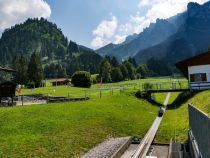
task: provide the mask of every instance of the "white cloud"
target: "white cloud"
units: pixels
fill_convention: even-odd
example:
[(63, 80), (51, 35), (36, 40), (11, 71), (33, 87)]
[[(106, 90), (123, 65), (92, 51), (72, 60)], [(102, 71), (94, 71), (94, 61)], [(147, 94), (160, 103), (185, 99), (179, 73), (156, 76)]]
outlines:
[[(164, 19), (171, 17), (183, 12), (187, 9), (187, 4), (190, 2), (196, 2), (200, 4), (202, 4), (208, 1), (209, 0), (140, 0), (138, 6), (139, 10), (140, 11), (135, 14), (137, 15), (130, 15), (130, 16), (129, 20), (125, 23), (118, 24), (117, 21), (117, 17), (113, 16), (111, 21), (103, 21), (98, 25), (97, 29), (92, 32), (95, 36), (95, 37), (91, 43), (91, 45), (95, 48), (103, 46), (108, 43), (112, 42), (116, 44), (122, 43), (126, 38), (126, 36), (141, 32), (152, 23), (156, 22), (157, 18)], [(147, 9), (144, 14), (140, 13), (141, 11), (145, 9), (146, 6), (146, 10)]]
[(152, 0), (142, 0), (140, 1), (138, 6), (141, 7), (146, 6), (151, 4)]
[(151, 21), (149, 22), (155, 22), (157, 18), (166, 19), (177, 14), (182, 12), (186, 10), (187, 8), (187, 4), (190, 2), (196, 2), (200, 4), (204, 4), (202, 3), (209, 1), (207, 0), (152, 0), (150, 4), (151, 7), (150, 8), (147, 12), (146, 16), (144, 17), (149, 20)]
[(49, 18), (51, 14), (51, 10), (49, 5), (43, 0), (0, 0), (0, 30), (3, 30), (12, 26), (18, 23), (20, 23), (24, 21), (29, 18), (41, 18), (39, 17)]
[(149, 6), (149, 8), (146, 13), (145, 15), (140, 15), (139, 13), (135, 16), (131, 16), (131, 18), (134, 23), (133, 27), (133, 31), (134, 33), (138, 33), (142, 32), (144, 28), (148, 27), (150, 23), (152, 23), (156, 22), (157, 18), (164, 19), (166, 19), (176, 15), (183, 12), (187, 9), (187, 4), (190, 2), (196, 2), (200, 4), (202, 4), (208, 1), (209, 0), (141, 0), (138, 5), (141, 11), (142, 7)]
[(100, 47), (104, 45), (105, 42), (103, 38), (98, 36), (96, 36), (91, 42), (91, 46), (94, 48)]
[(94, 33), (92, 34), (97, 36), (111, 38), (109, 37), (113, 36), (114, 33), (117, 27), (117, 18), (114, 16), (112, 16), (112, 19), (110, 21), (106, 20), (102, 21), (98, 26), (93, 32)]
[(113, 37), (118, 26), (118, 21), (116, 17), (111, 14), (111, 19), (109, 20), (104, 20), (99, 24), (95, 30), (93, 30), (93, 35), (95, 36), (91, 43), (91, 46), (95, 48), (101, 47), (102, 46), (108, 43), (109, 41), (110, 43), (110, 38)]
[(115, 38), (114, 44), (119, 44), (125, 41), (126, 37), (126, 35), (115, 35), (114, 39)]

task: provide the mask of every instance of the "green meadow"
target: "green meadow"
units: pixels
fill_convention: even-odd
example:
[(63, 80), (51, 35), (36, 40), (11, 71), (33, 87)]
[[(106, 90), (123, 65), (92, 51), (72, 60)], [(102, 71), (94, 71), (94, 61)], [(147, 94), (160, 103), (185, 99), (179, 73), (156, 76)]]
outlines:
[[(24, 89), (21, 94), (36, 94), (40, 93), (48, 95), (60, 96), (79, 97), (87, 95), (91, 99), (87, 101), (60, 103), (56, 103), (40, 105), (34, 105), (15, 107), (0, 107), (0, 157), (18, 157), (22, 158), (31, 157), (79, 157), (96, 145), (111, 137), (136, 136), (143, 137), (151, 125), (158, 112), (158, 104), (152, 104), (142, 99), (136, 98), (134, 94), (138, 89), (141, 89), (141, 84), (147, 82), (152, 83), (171, 82), (175, 79), (167, 78), (151, 78), (142, 80), (127, 81), (115, 84), (98, 84), (94, 85), (89, 89), (70, 87), (65, 86), (51, 87), (48, 83), (48, 87), (33, 89)], [(188, 114), (187, 107), (188, 103), (193, 103), (202, 110), (210, 114), (209, 102), (210, 98), (210, 91), (205, 91), (197, 94), (193, 97), (189, 98), (179, 104), (175, 105), (177, 99), (182, 93), (172, 93), (170, 101), (159, 130), (157, 134), (156, 141), (163, 142), (169, 142), (171, 138), (176, 138), (177, 141), (185, 142), (187, 140), (188, 120)], [(119, 89), (113, 89), (113, 94), (110, 89), (102, 91), (102, 98), (99, 97), (100, 92), (97, 88), (116, 87), (120, 85), (125, 85), (125, 89), (122, 93)], [(166, 93), (153, 94), (157, 102), (162, 104), (167, 94)], [(183, 81), (185, 79), (178, 79)]]

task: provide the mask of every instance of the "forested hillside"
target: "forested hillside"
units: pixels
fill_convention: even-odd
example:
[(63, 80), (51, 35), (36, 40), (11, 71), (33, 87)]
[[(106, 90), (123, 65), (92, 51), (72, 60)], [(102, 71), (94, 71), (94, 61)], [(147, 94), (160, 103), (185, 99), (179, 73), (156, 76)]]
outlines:
[(99, 73), (99, 64), (102, 58), (92, 50), (86, 47), (79, 45), (72, 41), (68, 41), (67, 37), (65, 37), (61, 30), (53, 23), (49, 22), (45, 19), (41, 18), (42, 19), (29, 19), (22, 24), (16, 25), (4, 31), (0, 40), (0, 65), (12, 65), (13, 59), (17, 56), (23, 55), (28, 62), (33, 51), (34, 52), (38, 53), (41, 57), (44, 70), (45, 76), (50, 78), (59, 77), (63, 77), (67, 75), (72, 75), (75, 71), (80, 70), (86, 70), (92, 73)]

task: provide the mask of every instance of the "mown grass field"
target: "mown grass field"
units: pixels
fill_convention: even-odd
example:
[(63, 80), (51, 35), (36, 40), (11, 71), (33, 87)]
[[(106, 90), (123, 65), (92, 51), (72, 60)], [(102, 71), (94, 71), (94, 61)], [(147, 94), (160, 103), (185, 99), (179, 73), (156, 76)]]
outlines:
[(84, 102), (64, 103), (41, 105), (25, 106), (21, 107), (5, 108), (0, 108), (0, 132), (0, 157), (74, 157), (78, 157), (95, 145), (110, 137), (118, 137), (130, 135), (136, 135), (142, 137), (146, 132), (150, 126), (156, 115), (158, 108), (145, 101), (136, 98), (128, 93), (121, 94), (117, 94), (97, 100), (91, 100)]
[(145, 83), (159, 84), (162, 83), (167, 88), (169, 88), (170, 87), (172, 82), (175, 81), (186, 82), (186, 80), (181, 78), (173, 79), (169, 77), (164, 77), (166, 78), (160, 77), (158, 78), (151, 78), (138, 80), (126, 81), (121, 82), (117, 83), (101, 84), (96, 84), (92, 85), (90, 89), (82, 88), (78, 88), (66, 86), (59, 86), (55, 87), (51, 86), (50, 82), (48, 80), (47, 83), (47, 87), (32, 89), (26, 89), (22, 90), (20, 94), (36, 94), (41, 93), (46, 95), (61, 96), (80, 97), (84, 97), (85, 95), (91, 98), (99, 98), (100, 96), (100, 90), (97, 89), (103, 88), (107, 88), (107, 90), (102, 90), (102, 96), (110, 96), (111, 92), (109, 88), (114, 88), (113, 91), (114, 93), (118, 93), (120, 92), (119, 88), (120, 86), (124, 86), (126, 90), (135, 91), (139, 89), (142, 89), (142, 85)]
[[(4, 108), (0, 108), (0, 157), (72, 157), (79, 157), (94, 146), (99, 143), (110, 137), (133, 136), (143, 137), (149, 128), (157, 114), (159, 107), (141, 99), (137, 99), (133, 94), (138, 88), (141, 83), (145, 82), (156, 83), (173, 81), (169, 78), (153, 78), (149, 79), (123, 82), (115, 85), (124, 84), (128, 84), (124, 92), (120, 93), (119, 89), (114, 90), (113, 96), (110, 92), (110, 90), (104, 91), (101, 100), (99, 97), (99, 90), (93, 90), (87, 92), (91, 99), (87, 101), (79, 102), (59, 103), (42, 105), (35, 105), (19, 107)], [(181, 141), (183, 142), (187, 139), (188, 119), (187, 104), (190, 102), (195, 104), (199, 107), (208, 112), (210, 112), (209, 106), (207, 102), (209, 97), (210, 91), (205, 91), (196, 95), (188, 101), (180, 105), (177, 105), (176, 109), (168, 109), (165, 114), (163, 121), (156, 137), (157, 141), (167, 142), (176, 134), (177, 141)], [(84, 96), (87, 89), (61, 86), (61, 87), (50, 87), (40, 88), (32, 90), (25, 90), (21, 93), (27, 94), (34, 93), (42, 93), (58, 96), (65, 95)], [(162, 104), (165, 98), (167, 93), (155, 94), (156, 101)], [(173, 102), (180, 93), (172, 93), (171, 98), (169, 102), (169, 106), (173, 106)], [(102, 87), (112, 87), (114, 84), (106, 84)], [(101, 87), (101, 85), (93, 85), (92, 88), (96, 88)], [(134, 86), (130, 83), (134, 83), (138, 86)]]

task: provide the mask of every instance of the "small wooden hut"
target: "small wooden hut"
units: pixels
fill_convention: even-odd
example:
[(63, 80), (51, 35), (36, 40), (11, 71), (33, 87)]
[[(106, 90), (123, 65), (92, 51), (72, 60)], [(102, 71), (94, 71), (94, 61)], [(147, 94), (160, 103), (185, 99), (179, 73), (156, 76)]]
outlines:
[(68, 79), (58, 79), (51, 81), (52, 85), (53, 86), (58, 86), (65, 85), (69, 85), (70, 84), (70, 80)]
[[(10, 97), (12, 99), (12, 103), (13, 105), (13, 101), (15, 96), (16, 84), (12, 82), (9, 81), (2, 83), (0, 83), (0, 103), (2, 102), (2, 98), (6, 97), (4, 98)], [(0, 71), (11, 73), (16, 72), (15, 70), (8, 68), (6, 68), (0, 67)]]

